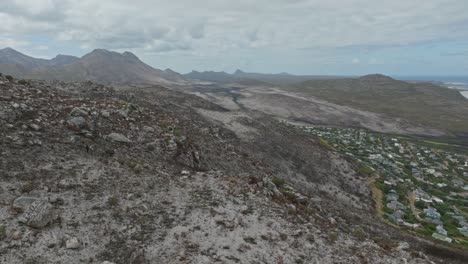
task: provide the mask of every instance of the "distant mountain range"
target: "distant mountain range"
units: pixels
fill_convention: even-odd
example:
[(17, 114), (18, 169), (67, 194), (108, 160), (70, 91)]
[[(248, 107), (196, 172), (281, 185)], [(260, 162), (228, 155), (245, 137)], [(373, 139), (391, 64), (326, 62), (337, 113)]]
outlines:
[(66, 55), (59, 55), (50, 60), (34, 58), (21, 53), (11, 48), (0, 49), (0, 72), (20, 78), (53, 80), (72, 81), (80, 81), (89, 80), (106, 84), (164, 84), (185, 83), (187, 82), (183, 76), (169, 69), (165, 71), (153, 68), (143, 62), (136, 56), (129, 52), (119, 53), (102, 49), (97, 49), (87, 54), (80, 58)]
[(303, 82), (308, 80), (325, 79), (333, 79), (346, 78), (343, 76), (311, 75), (294, 75), (286, 73), (270, 74), (254, 73), (250, 73), (244, 72), (240, 70), (236, 70), (233, 74), (225, 73), (227, 72), (203, 71), (205, 72), (192, 71), (191, 73), (185, 74), (185, 77), (194, 80), (213, 82), (224, 83), (243, 83), (247, 82), (250, 84), (261, 84), (286, 85)]

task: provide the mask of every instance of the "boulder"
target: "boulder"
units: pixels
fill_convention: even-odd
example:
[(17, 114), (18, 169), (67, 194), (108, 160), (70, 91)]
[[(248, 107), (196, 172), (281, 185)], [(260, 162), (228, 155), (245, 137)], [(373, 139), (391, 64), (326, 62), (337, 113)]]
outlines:
[(31, 227), (36, 228), (42, 228), (54, 220), (55, 218), (53, 207), (50, 203), (44, 200), (37, 199), (37, 200), (30, 204), (28, 208), (24, 212), (20, 219), (20, 221)]
[(75, 109), (74, 107), (70, 113), (70, 116), (75, 117), (84, 117), (88, 116), (88, 112), (81, 108), (77, 107), (75, 107)]
[(32, 197), (17, 197), (13, 202), (12, 207), (17, 210), (19, 210), (23, 212), (33, 203), (39, 200), (38, 198)]
[(81, 130), (87, 127), (87, 123), (85, 119), (83, 117), (79, 116), (80, 117), (74, 117), (68, 120), (67, 123), (70, 127)]
[(107, 139), (114, 142), (127, 143), (131, 143), (132, 141), (123, 135), (118, 133), (112, 133), (108, 135), (107, 134), (106, 139)]

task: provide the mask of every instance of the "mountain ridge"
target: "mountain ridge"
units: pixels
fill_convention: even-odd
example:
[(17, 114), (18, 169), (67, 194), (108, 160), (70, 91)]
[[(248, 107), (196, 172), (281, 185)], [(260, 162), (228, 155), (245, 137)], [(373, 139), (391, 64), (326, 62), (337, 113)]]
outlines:
[(95, 49), (81, 57), (77, 57), (68, 55), (58, 55), (52, 59), (48, 60), (44, 59), (39, 59), (26, 55), (11, 48), (0, 49), (0, 72), (18, 77), (19, 78), (70, 81), (85, 81), (89, 80), (105, 84), (123, 85), (136, 84), (165, 84), (186, 83), (185, 77), (174, 71), (163, 71), (152, 67), (142, 61), (134, 54), (127, 51), (120, 53), (103, 49)]

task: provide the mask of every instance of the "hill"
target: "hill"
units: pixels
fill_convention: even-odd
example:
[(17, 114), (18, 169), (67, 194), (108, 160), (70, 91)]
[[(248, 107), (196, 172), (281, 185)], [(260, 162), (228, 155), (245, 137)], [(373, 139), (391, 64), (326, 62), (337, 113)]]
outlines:
[(129, 52), (119, 53), (101, 49), (97, 49), (79, 58), (72, 56), (60, 55), (50, 60), (38, 59), (27, 56), (10, 48), (7, 48), (0, 51), (0, 72), (21, 78), (36, 79), (71, 81), (83, 81), (88, 80), (108, 84), (124, 85), (127, 84), (152, 84), (175, 83), (185, 83), (184, 78), (178, 73), (168, 70), (164, 71), (155, 69), (141, 61), (138, 57)]
[(416, 124), (422, 124), (436, 128), (448, 130), (460, 136), (464, 136), (468, 135), (468, 100), (461, 95), (458, 91), (442, 87), (429, 83), (410, 83), (393, 79), (386, 76), (376, 74), (374, 75), (369, 75), (358, 78), (352, 78), (325, 80), (311, 80), (283, 89), (323, 99), (327, 101), (341, 105), (349, 106), (363, 110), (380, 113), (397, 118), (402, 118), (413, 122)]
[(8, 80), (0, 75), (0, 259), (1, 263), (217, 263), (344, 263), (425, 263), (428, 259), (435, 263), (465, 263), (468, 258), (466, 251), (417, 237), (385, 224), (376, 215), (367, 176), (361, 173), (358, 165), (323, 146), (318, 138), (286, 125), (256, 111), (234, 112), (194, 96), (160, 87), (117, 89), (89, 82), (76, 83)]

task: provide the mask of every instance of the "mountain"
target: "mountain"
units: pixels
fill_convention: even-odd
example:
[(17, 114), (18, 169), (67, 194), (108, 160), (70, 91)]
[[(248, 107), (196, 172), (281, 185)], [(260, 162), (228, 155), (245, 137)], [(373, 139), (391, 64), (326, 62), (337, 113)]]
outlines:
[(390, 77), (378, 74), (364, 76), (357, 78), (351, 78), (324, 80), (311, 80), (285, 88), (284, 91), (291, 91), (310, 96), (322, 99), (335, 104), (353, 107), (359, 109), (383, 114), (397, 118), (403, 118), (412, 122), (450, 131), (464, 136), (468, 130), (468, 100), (461, 95), (458, 91), (439, 86), (429, 83), (410, 83), (390, 78)]
[(0, 72), (23, 78), (54, 80), (71, 81), (80, 81), (89, 80), (102, 83), (109, 84), (123, 85), (128, 84), (154, 84), (185, 83), (184, 77), (173, 71), (164, 71), (155, 69), (141, 61), (137, 56), (129, 52), (119, 53), (102, 49), (97, 49), (86, 55), (80, 58), (66, 55), (59, 55), (50, 60), (38, 59), (27, 56), (10, 48), (7, 48), (0, 51)]
[(342, 78), (344, 77), (336, 76), (312, 75), (294, 75), (286, 73), (272, 74), (252, 73), (248, 73), (238, 69), (232, 74), (224, 72), (220, 72), (208, 71), (203, 72), (193, 71), (184, 76), (188, 78), (194, 80), (222, 83), (243, 83), (248, 82), (252, 83), (255, 81), (259, 82), (259, 84), (263, 83), (271, 85), (289, 85), (298, 83), (303, 82), (307, 80), (322, 79)]
[(23, 54), (11, 48), (5, 48), (0, 50), (0, 64), (13, 65), (17, 65), (26, 69), (31, 69), (39, 67), (44, 66), (48, 63), (48, 60), (34, 58)]
[(49, 65), (56, 66), (66, 65), (74, 62), (78, 60), (79, 60), (79, 58), (74, 56), (66, 55), (57, 55), (57, 56), (49, 61)]

